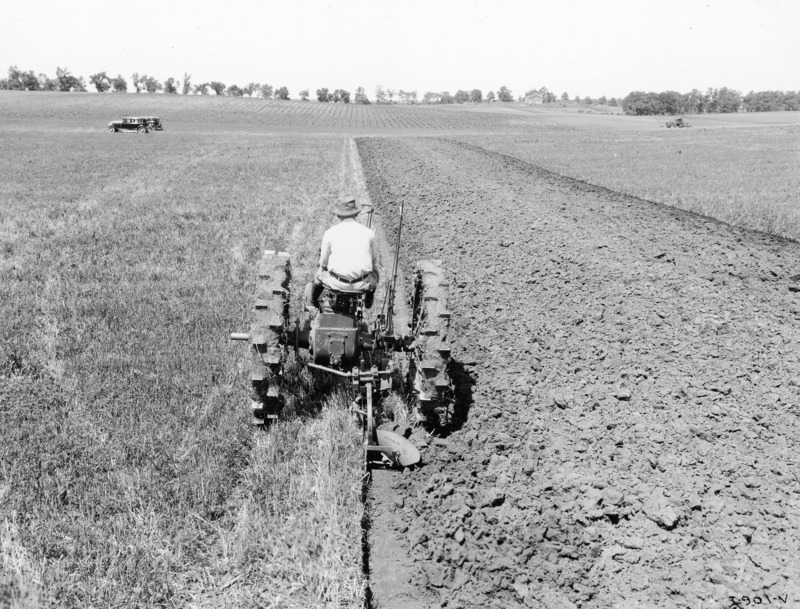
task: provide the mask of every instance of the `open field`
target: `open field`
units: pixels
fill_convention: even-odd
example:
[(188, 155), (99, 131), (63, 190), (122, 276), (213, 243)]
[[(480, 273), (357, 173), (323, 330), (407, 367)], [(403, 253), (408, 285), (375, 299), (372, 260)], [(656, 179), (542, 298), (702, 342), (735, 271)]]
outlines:
[[(226, 98), (0, 92), (0, 507), (0, 604), (21, 607), (361, 607), (368, 581), (362, 570), (362, 476), (359, 437), (335, 399), (314, 418), (289, 418), (262, 435), (249, 430), (246, 348), (228, 341), (228, 331), (248, 328), (257, 260), (265, 248), (291, 251), (294, 295), (310, 276), (331, 204), (342, 192), (362, 189), (351, 132), (357, 139), (368, 188), (390, 238), (398, 200), (407, 204), (402, 259), (442, 258), (452, 280), (453, 352), (464, 383), (450, 428), (436, 430), (424, 466), (393, 481), (398, 500), (387, 504), (398, 542), (391, 550), (413, 556), (411, 583), (426, 601), (457, 607), (724, 607), (731, 597), (766, 595), (797, 599), (800, 498), (796, 460), (800, 379), (797, 375), (800, 253), (795, 245), (569, 180), (563, 174), (657, 202), (697, 209), (749, 227), (797, 237), (797, 127), (774, 124), (788, 115), (720, 117), (716, 127), (670, 130), (630, 117), (544, 112), (518, 105), (462, 108), (366, 107)], [(105, 133), (105, 122), (122, 114), (162, 115), (166, 131), (145, 136)], [(383, 609), (410, 606), (378, 598)]]
[(386, 105), (368, 105), (288, 101), (206, 96), (64, 94), (58, 93), (44, 95), (17, 91), (0, 91), (0, 119), (7, 121), (58, 121), (81, 122), (86, 129), (104, 129), (110, 120), (124, 116), (160, 116), (167, 130), (174, 129), (176, 125), (190, 124), (193, 130), (227, 127), (279, 130), (283, 129), (320, 131), (363, 130), (392, 132), (403, 131), (476, 130), (480, 131), (510, 129), (543, 122), (486, 105), (473, 112), (466, 112), (457, 107)]
[(650, 131), (572, 131), (461, 137), (464, 141), (523, 160), (552, 171), (634, 196), (710, 216), (732, 224), (800, 240), (800, 206), (797, 194), (800, 190), (800, 125), (778, 127), (766, 122), (758, 129), (749, 121), (735, 129), (662, 129)]
[(9, 130), (30, 128), (30, 122), (58, 129), (103, 130), (110, 119), (129, 114), (161, 115), (168, 130), (191, 133), (228, 131), (233, 133), (296, 132), (324, 132), (395, 135), (434, 135), (456, 137), (569, 176), (642, 198), (718, 218), (729, 223), (795, 239), (800, 238), (800, 215), (794, 194), (800, 190), (800, 113), (782, 112), (690, 116), (691, 129), (665, 129), (665, 117), (635, 117), (567, 109), (532, 107), (521, 104), (489, 104), (457, 106), (353, 105), (202, 96), (57, 94), (0, 91), (0, 115)]
[[(145, 138), (52, 129), (0, 130), (0, 209), (0, 435), (0, 533), (3, 565), (0, 604), (23, 607), (260, 606), (292, 596), (299, 607), (334, 602), (358, 607), (364, 590), (360, 565), (361, 463), (356, 448), (361, 439), (341, 410), (330, 410), (308, 427), (292, 420), (265, 436), (250, 431), (245, 348), (228, 340), (229, 331), (248, 329), (256, 262), (266, 246), (295, 252), (297, 294), (314, 262), (316, 243), (329, 220), (328, 205), (349, 183), (348, 147), (342, 137), (212, 137), (171, 133)], [(335, 455), (335, 473), (319, 462), (325, 454)]]

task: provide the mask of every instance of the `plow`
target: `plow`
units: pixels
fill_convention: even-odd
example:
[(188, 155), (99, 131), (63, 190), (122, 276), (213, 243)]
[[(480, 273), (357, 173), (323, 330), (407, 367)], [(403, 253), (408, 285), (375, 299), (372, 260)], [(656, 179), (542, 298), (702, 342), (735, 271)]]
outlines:
[[(249, 343), (252, 423), (258, 426), (267, 426), (279, 418), (288, 405), (298, 399), (297, 374), (289, 373), (290, 364), (307, 372), (306, 377), (315, 378), (325, 376), (348, 395), (350, 409), (363, 435), (365, 464), (378, 462), (397, 467), (409, 467), (420, 463), (420, 452), (406, 436), (375, 425), (383, 402), (391, 392), (410, 394), (419, 417), (436, 425), (446, 424), (452, 403), (452, 384), (448, 372), (450, 357), (449, 335), (450, 315), (447, 306), (449, 287), (440, 260), (421, 260), (417, 262), (405, 293), (409, 294), (406, 326), (401, 333), (396, 327), (397, 312), (395, 308), (403, 214), (401, 204), (398, 234), (391, 277), (383, 291), (383, 302), (379, 312), (373, 314), (365, 307), (365, 293), (337, 291), (325, 287), (319, 299), (318, 308), (310, 303), (307, 290), (296, 307), (292, 307), (291, 286), (292, 270), (290, 253), (271, 250), (265, 251), (258, 267), (258, 276), (250, 331), (231, 333), (231, 339)], [(368, 226), (372, 224), (372, 210), (368, 214)]]

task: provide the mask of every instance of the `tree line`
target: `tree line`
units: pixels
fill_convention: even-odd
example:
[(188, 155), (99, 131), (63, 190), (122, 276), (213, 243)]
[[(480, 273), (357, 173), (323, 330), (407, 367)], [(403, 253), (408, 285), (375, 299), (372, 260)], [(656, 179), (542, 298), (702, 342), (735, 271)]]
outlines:
[(734, 89), (723, 87), (718, 89), (709, 87), (704, 93), (696, 89), (683, 94), (674, 91), (654, 92), (632, 91), (622, 101), (623, 111), (629, 115), (667, 115), (713, 113), (757, 112), (774, 111), (800, 111), (800, 92), (792, 91), (751, 91), (745, 95)]
[[(192, 83), (191, 74), (185, 73), (182, 79), (171, 77), (162, 82), (152, 75), (134, 73), (127, 78), (120, 74), (114, 76), (102, 71), (91, 75), (87, 81), (82, 77), (76, 77), (66, 68), (57, 67), (55, 79), (43, 73), (37, 74), (32, 70), (24, 71), (15, 65), (8, 68), (8, 78), (0, 79), (0, 89), (8, 90), (86, 92), (91, 85), (100, 93), (126, 93), (130, 90), (140, 93), (156, 93), (193, 95), (243, 96), (288, 100), (290, 96), (288, 88), (252, 82), (242, 87), (235, 84), (228, 86), (219, 81)], [(425, 93), (421, 103), (438, 104), (495, 101), (509, 102), (515, 100), (506, 86), (501, 86), (496, 94), (490, 90), (485, 97), (480, 89), (460, 90), (453, 95), (446, 91)], [(417, 91), (388, 88), (377, 85), (373, 103), (398, 103), (413, 104), (420, 103)], [(321, 102), (351, 103), (351, 92), (342, 88), (332, 89), (324, 87), (316, 90), (316, 99)], [(373, 104), (363, 87), (358, 87), (352, 99), (355, 104)], [(300, 100), (307, 101), (310, 96), (309, 89), (303, 89), (298, 93)]]
[[(67, 68), (57, 67), (55, 78), (50, 78), (47, 74), (21, 70), (15, 65), (8, 68), (8, 77), (0, 80), (0, 89), (36, 91), (73, 91), (86, 92), (88, 86), (94, 86), (98, 93), (127, 93), (130, 87), (137, 92), (194, 95), (242, 96), (287, 100), (291, 98), (288, 88), (253, 82), (241, 87), (235, 84), (228, 86), (219, 81), (193, 83), (190, 74), (185, 73), (182, 79), (171, 77), (162, 82), (152, 75), (133, 73), (128, 80), (120, 74), (113, 76), (104, 71), (91, 75), (88, 80), (74, 75)], [(732, 88), (708, 88), (704, 93), (695, 88), (687, 94), (673, 91), (655, 92), (632, 91), (621, 101), (623, 110), (627, 115), (664, 115), (716, 113), (780, 111), (800, 111), (800, 91), (752, 91), (744, 95)], [(375, 103), (436, 104), (453, 104), (515, 101), (512, 93), (505, 85), (484, 95), (480, 89), (434, 92), (428, 91), (419, 100), (417, 91), (388, 88), (377, 85), (374, 98)], [(516, 100), (534, 103), (570, 103), (570, 96), (565, 92), (558, 98), (545, 87), (529, 90)], [(316, 89), (316, 99), (321, 102), (351, 103), (351, 92), (344, 89)], [(572, 100), (576, 104), (618, 106), (617, 98), (596, 98), (575, 96)], [(352, 101), (359, 104), (372, 104), (363, 87), (358, 87)], [(299, 91), (299, 98), (304, 101), (310, 99), (309, 89)]]
[(10, 90), (79, 92), (87, 92), (87, 86), (94, 86), (98, 93), (127, 93), (132, 86), (136, 93), (152, 93), (209, 95), (212, 91), (217, 95), (240, 96), (244, 95), (280, 99), (289, 99), (289, 90), (286, 86), (275, 87), (271, 85), (252, 82), (244, 87), (233, 85), (227, 86), (219, 81), (192, 83), (190, 74), (185, 73), (182, 79), (171, 77), (166, 79), (163, 83), (153, 76), (146, 74), (132, 73), (129, 80), (120, 74), (114, 76), (102, 71), (90, 76), (88, 82), (82, 77), (76, 77), (66, 68), (57, 67), (56, 78), (50, 78), (47, 74), (41, 73), (37, 75), (32, 70), (24, 71), (14, 65), (9, 68), (7, 78), (0, 79), (0, 89)]

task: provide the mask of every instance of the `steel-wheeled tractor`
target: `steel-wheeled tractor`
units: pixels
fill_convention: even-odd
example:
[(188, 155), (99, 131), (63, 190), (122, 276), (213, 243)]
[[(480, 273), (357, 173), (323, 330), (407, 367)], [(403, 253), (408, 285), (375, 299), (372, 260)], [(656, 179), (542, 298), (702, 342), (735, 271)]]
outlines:
[(371, 314), (365, 307), (365, 294), (356, 292), (342, 292), (324, 288), (318, 312), (307, 302), (303, 302), (297, 317), (291, 320), (290, 291), (291, 265), (289, 253), (265, 251), (259, 266), (253, 321), (249, 333), (233, 333), (230, 338), (250, 342), (253, 423), (266, 426), (279, 416), (294, 394), (286, 372), (290, 354), (294, 353), (293, 362), (318, 374), (329, 375), (349, 387), (353, 398), (351, 408), (363, 429), (367, 458), (383, 455), (394, 464), (404, 467), (416, 464), (420, 459), (419, 451), (402, 435), (375, 427), (375, 412), (382, 399), (399, 384), (409, 388), (415, 397), (422, 416), (442, 421), (449, 417), (452, 389), (448, 373), (450, 313), (447, 308), (448, 286), (440, 261), (422, 260), (417, 263), (410, 287), (408, 331), (402, 335), (396, 332), (394, 302), (398, 272), (398, 258), (395, 254), (394, 268), (380, 313)]
[(691, 126), (686, 120), (681, 117), (674, 120), (670, 120), (666, 122), (666, 127), (669, 128), (675, 127), (678, 128), (687, 128)]

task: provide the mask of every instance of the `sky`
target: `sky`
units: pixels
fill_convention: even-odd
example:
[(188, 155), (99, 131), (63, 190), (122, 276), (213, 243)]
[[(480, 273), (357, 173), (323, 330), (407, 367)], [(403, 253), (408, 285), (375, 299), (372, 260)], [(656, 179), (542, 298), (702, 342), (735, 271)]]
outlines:
[(215, 81), (242, 86), (254, 82), (287, 87), (294, 98), (301, 89), (340, 88), (353, 92), (361, 85), (372, 99), (376, 86), (419, 93), (479, 89), (485, 93), (505, 85), (516, 96), (544, 86), (557, 95), (623, 97), (632, 90), (685, 92), (726, 86), (741, 91), (800, 90), (800, 0), (460, 0), (293, 0), (3, 0), (3, 32), (0, 38), (0, 72), (11, 66), (55, 77), (57, 67), (67, 67), (73, 75), (85, 77), (103, 71), (129, 79), (132, 73), (153, 75), (162, 82), (170, 76), (180, 80), (188, 72), (193, 83)]

